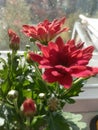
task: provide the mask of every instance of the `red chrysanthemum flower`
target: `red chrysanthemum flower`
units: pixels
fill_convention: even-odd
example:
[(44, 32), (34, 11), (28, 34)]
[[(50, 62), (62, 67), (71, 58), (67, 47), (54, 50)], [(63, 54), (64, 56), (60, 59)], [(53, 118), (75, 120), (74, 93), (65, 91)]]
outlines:
[(10, 48), (14, 50), (18, 50), (19, 49), (20, 39), (18, 35), (11, 29), (9, 29), (8, 32), (8, 34), (10, 42)]
[(62, 32), (69, 30), (66, 28), (62, 28), (62, 26), (65, 22), (65, 17), (60, 19), (55, 19), (54, 21), (50, 22), (48, 20), (44, 20), (44, 21), (35, 26), (25, 25), (23, 25), (23, 33), (27, 36), (31, 38), (36, 41), (37, 40), (44, 44), (46, 44), (55, 37)]
[(32, 52), (29, 53), (31, 59), (39, 63), (40, 64), (39, 66), (40, 68), (44, 68), (45, 70), (42, 76), (44, 80), (45, 80), (51, 83), (54, 82), (58, 82), (66, 88), (72, 87), (71, 86), (73, 81), (73, 77), (76, 78), (82, 77), (85, 78), (94, 75), (98, 73), (98, 68), (89, 67), (88, 64), (90, 59), (91, 59), (94, 48), (93, 46), (90, 46), (84, 49), (85, 48), (80, 48), (82, 47), (82, 43), (78, 45), (75, 45), (75, 41), (73, 40), (68, 41), (66, 44), (63, 41), (59, 36), (54, 44), (54, 42), (49, 42), (47, 47), (41, 44), (39, 46), (42, 52), (42, 55), (35, 54)]
[(36, 105), (34, 101), (35, 100), (30, 99), (26, 99), (21, 106), (21, 108), (20, 108), (24, 115), (27, 116), (31, 116), (35, 114), (36, 110)]

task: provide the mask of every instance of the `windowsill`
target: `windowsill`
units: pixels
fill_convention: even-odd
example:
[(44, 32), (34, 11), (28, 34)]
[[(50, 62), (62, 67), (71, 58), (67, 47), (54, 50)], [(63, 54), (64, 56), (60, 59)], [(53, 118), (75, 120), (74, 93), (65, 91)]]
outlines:
[[(74, 98), (76, 101), (76, 103), (72, 104), (66, 104), (64, 108), (64, 111), (77, 112), (93, 112), (98, 111), (98, 83), (97, 79), (98, 81), (98, 76), (95, 77), (88, 80), (88, 81), (83, 88), (84, 92), (81, 92), (80, 95)], [(95, 84), (90, 84), (93, 83)]]

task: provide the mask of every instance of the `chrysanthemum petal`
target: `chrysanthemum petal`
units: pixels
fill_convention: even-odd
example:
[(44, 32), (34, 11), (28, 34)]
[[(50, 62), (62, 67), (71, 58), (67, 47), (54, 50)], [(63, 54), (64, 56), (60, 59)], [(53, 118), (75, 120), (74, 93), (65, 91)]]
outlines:
[(42, 59), (43, 58), (39, 55), (32, 52), (29, 52), (30, 59), (33, 61), (35, 61), (39, 63), (40, 63), (40, 62)]

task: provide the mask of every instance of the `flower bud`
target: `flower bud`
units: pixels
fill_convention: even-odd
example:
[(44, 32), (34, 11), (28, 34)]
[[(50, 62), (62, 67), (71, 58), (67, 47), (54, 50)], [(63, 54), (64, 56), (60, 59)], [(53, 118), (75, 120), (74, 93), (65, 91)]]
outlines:
[(29, 51), (26, 56), (26, 58), (27, 62), (32, 64), (33, 63), (33, 59), (32, 61), (30, 54), (30, 51)]
[(26, 45), (26, 49), (27, 51), (30, 50), (30, 45)]
[(10, 48), (10, 49), (14, 50), (18, 50), (19, 48), (19, 44), (15, 43), (10, 42), (12, 43), (9, 44)]
[(12, 50), (18, 50), (20, 46), (19, 43), (20, 45), (20, 38), (18, 36), (13, 30), (9, 29), (8, 32), (10, 43), (9, 45)]
[(59, 103), (57, 98), (55, 97), (51, 97), (48, 101), (48, 108), (52, 111), (53, 111), (57, 110), (58, 106), (58, 102)]
[(44, 99), (45, 97), (45, 93), (39, 93), (39, 95), (40, 99)]
[(14, 90), (12, 90), (8, 92), (8, 98), (9, 100), (13, 100), (17, 98), (18, 96), (18, 91)]
[(25, 116), (33, 116), (35, 114), (36, 110), (36, 105), (34, 101), (35, 100), (30, 99), (26, 99), (21, 106), (20, 109), (22, 111)]

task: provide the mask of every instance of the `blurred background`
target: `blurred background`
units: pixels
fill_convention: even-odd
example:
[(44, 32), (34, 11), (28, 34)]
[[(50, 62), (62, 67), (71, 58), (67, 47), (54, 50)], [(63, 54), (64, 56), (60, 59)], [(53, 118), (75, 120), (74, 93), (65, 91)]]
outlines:
[(98, 0), (84, 0), (86, 1), (80, 0), (0, 0), (0, 50), (8, 50), (9, 48), (9, 43), (7, 34), (7, 30), (10, 28), (14, 29), (21, 38), (21, 46), (20, 50), (24, 50), (26, 44), (30, 44), (28, 39), (21, 33), (21, 28), (23, 24), (36, 24), (39, 22), (43, 21), (44, 19), (48, 19), (51, 21), (56, 18), (60, 18), (64, 16), (67, 18), (65, 25), (66, 27), (67, 25), (70, 29), (70, 32), (69, 32), (65, 34), (61, 34), (65, 41), (66, 40), (70, 39), (72, 34), (72, 31), (75, 21), (78, 20), (78, 17), (81, 13), (88, 17), (93, 17), (97, 18), (98, 16)]

